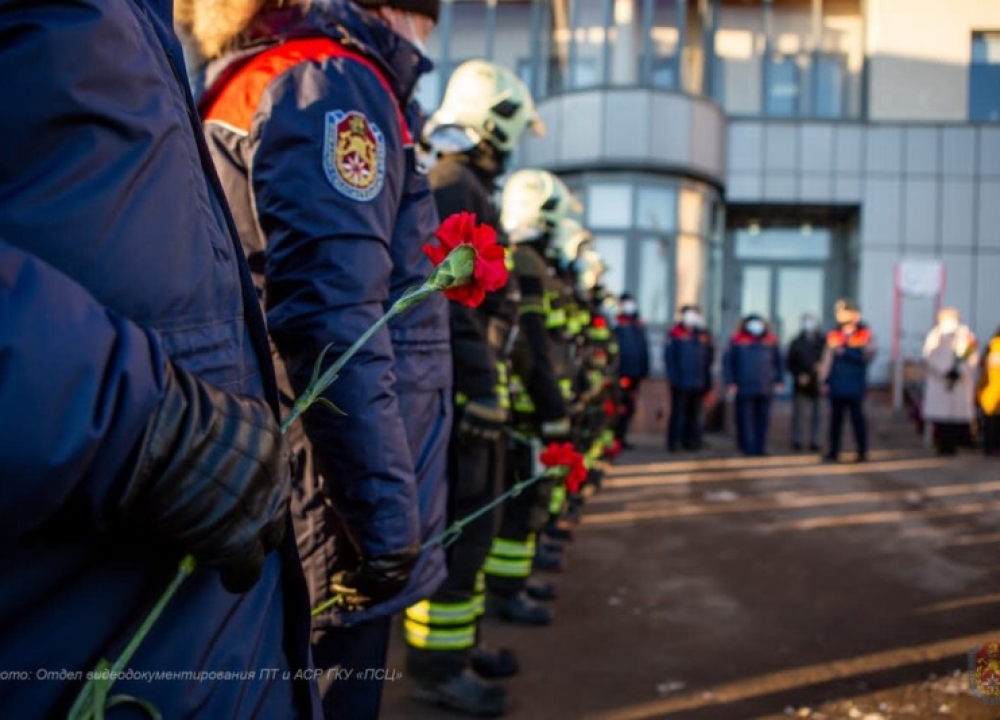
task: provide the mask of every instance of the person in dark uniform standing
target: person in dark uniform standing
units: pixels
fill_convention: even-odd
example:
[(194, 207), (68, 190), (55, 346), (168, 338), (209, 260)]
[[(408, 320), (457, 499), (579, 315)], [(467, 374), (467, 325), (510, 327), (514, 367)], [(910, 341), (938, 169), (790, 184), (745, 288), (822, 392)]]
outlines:
[[(528, 169), (516, 172), (506, 182), (503, 193), (501, 223), (513, 247), (513, 257), (521, 294), (517, 339), (512, 354), (512, 400), (515, 436), (508, 447), (507, 486), (537, 474), (538, 445), (570, 439), (572, 427), (558, 377), (558, 354), (547, 328), (548, 300), (558, 292), (545, 259), (545, 251), (560, 220), (567, 215), (575, 200), (561, 181), (549, 172)], [(536, 537), (548, 518), (548, 504), (552, 482), (542, 481), (512, 498), (504, 506), (501, 523), (485, 565), (488, 613), (510, 622), (543, 626), (553, 620), (553, 611), (528, 596), (527, 589), (536, 547)]]
[(783, 374), (777, 337), (771, 332), (767, 322), (760, 315), (752, 314), (745, 318), (731, 340), (723, 359), (723, 372), (728, 391), (735, 396), (736, 420), (738, 446), (745, 456), (762, 456), (766, 454), (766, 443), (770, 417), (770, 406), (773, 392), (782, 390)]
[(855, 437), (857, 455), (855, 460), (862, 462), (867, 459), (868, 443), (868, 429), (863, 404), (867, 389), (867, 369), (876, 352), (874, 333), (861, 321), (861, 314), (857, 305), (852, 300), (842, 299), (835, 304), (835, 316), (838, 327), (827, 334), (826, 343), (820, 369), (820, 379), (829, 398), (830, 407), (829, 446), (823, 460), (829, 462), (836, 462), (839, 456), (844, 415), (849, 414)]
[[(480, 678), (506, 677), (517, 671), (517, 660), (509, 650), (494, 650), (477, 643), (480, 613), (476, 585), (492, 543), (499, 509), (470, 523), (448, 550), (448, 575), (434, 596), (407, 609), (404, 627), (408, 650), (406, 663), (418, 697), (475, 715), (499, 715), (506, 710), (506, 692), (502, 686), (485, 684)], [(450, 303), (456, 420), (450, 444), (448, 462), (449, 488), (448, 523), (466, 517), (493, 500), (502, 490), (506, 441), (504, 431), (509, 418), (508, 358), (517, 324), (518, 290), (516, 278), (511, 273), (505, 290), (491, 294), (476, 310), (457, 303)], [(491, 200), (497, 178), (504, 172), (510, 154), (526, 128), (541, 129), (529, 91), (513, 73), (493, 63), (474, 59), (457, 67), (449, 81), (441, 107), (431, 116), (425, 131), (426, 144), (438, 158), (428, 174), (441, 218), (463, 211), (474, 213), (477, 223), (499, 228), (499, 215)]]
[(664, 349), (664, 362), (670, 390), (670, 415), (668, 427), (667, 449), (674, 453), (680, 448), (687, 450), (698, 450), (701, 445), (701, 423), (702, 399), (711, 386), (711, 367), (714, 360), (715, 350), (711, 334), (704, 326), (704, 321), (699, 307), (695, 305), (686, 305), (681, 309), (679, 321), (668, 331)]
[[(404, 293), (427, 279), (434, 267), (421, 250), (439, 225), (431, 187), (417, 163), (413, 137), (419, 137), (425, 117), (413, 96), (419, 78), (433, 67), (421, 47), (436, 25), (438, 0), (230, 0), (218, 3), (193, 3), (191, 33), (209, 59), (200, 106), (207, 139), (236, 218), (266, 312), (286, 397), (298, 396), (307, 385), (318, 363), (325, 370)], [(314, 607), (325, 608), (313, 617), (313, 659), (324, 672), (318, 677), (327, 718), (370, 718), (379, 715), (384, 676), (365, 671), (385, 667), (392, 615), (431, 595), (446, 577), (445, 556), (440, 545), (421, 552), (422, 544), (445, 529), (447, 493), (447, 445), (451, 434), (452, 386), (448, 299), (438, 293), (396, 318), (367, 342), (323, 396), (344, 413), (321, 408), (306, 413), (295, 427), (302, 471), (293, 499), (297, 536)]]
[(636, 409), (636, 403), (641, 384), (649, 375), (649, 352), (646, 328), (639, 314), (638, 305), (630, 293), (626, 292), (619, 297), (619, 312), (616, 319), (615, 332), (619, 349), (619, 380), (622, 393), (623, 411), (617, 420), (615, 431), (615, 436), (624, 448), (632, 447), (627, 441), (628, 430)]
[(819, 402), (820, 390), (818, 373), (826, 341), (820, 330), (818, 318), (811, 314), (807, 314), (802, 317), (801, 331), (790, 345), (787, 355), (786, 366), (792, 378), (793, 388), (793, 403), (791, 421), (791, 446), (793, 451), (803, 450), (803, 424), (808, 421), (809, 436), (808, 449), (812, 452), (819, 452)]

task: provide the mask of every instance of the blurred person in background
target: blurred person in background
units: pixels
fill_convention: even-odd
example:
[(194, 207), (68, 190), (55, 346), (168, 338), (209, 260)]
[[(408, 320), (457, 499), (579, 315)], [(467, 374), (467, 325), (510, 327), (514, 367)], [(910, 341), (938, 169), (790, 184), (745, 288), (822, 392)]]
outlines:
[(615, 328), (619, 351), (619, 381), (622, 392), (622, 403), (623, 409), (615, 427), (615, 436), (626, 450), (632, 447), (627, 441), (628, 430), (635, 413), (636, 403), (642, 382), (649, 375), (649, 351), (645, 325), (640, 317), (638, 305), (630, 293), (624, 291), (619, 298), (619, 308)]
[(942, 308), (937, 314), (937, 323), (927, 335), (923, 349), (926, 372), (922, 411), (923, 417), (934, 425), (935, 440), (940, 456), (956, 455), (958, 446), (969, 434), (970, 425), (975, 417), (974, 387), (979, 356), (976, 337), (966, 325), (961, 324), (958, 310), (954, 308)]
[(728, 393), (735, 397), (735, 410), (738, 448), (747, 456), (766, 456), (766, 445), (769, 426), (772, 395), (783, 390), (783, 373), (780, 350), (777, 338), (764, 318), (756, 314), (750, 314), (743, 319), (737, 331), (732, 337), (723, 359), (723, 372)]
[(860, 462), (867, 460), (868, 442), (868, 427), (863, 405), (868, 386), (867, 371), (876, 351), (874, 334), (861, 319), (861, 313), (856, 303), (849, 299), (840, 299), (835, 305), (836, 328), (827, 334), (823, 357), (820, 364), (820, 374), (821, 390), (828, 395), (830, 406), (829, 431), (829, 445), (823, 459), (827, 462), (836, 462), (839, 457), (844, 416), (849, 413), (854, 433), (857, 453), (856, 460)]
[(702, 446), (702, 405), (704, 396), (711, 389), (711, 368), (714, 358), (715, 351), (711, 333), (706, 329), (701, 309), (696, 305), (686, 305), (681, 308), (677, 323), (668, 331), (664, 346), (664, 361), (670, 392), (670, 414), (668, 427), (667, 448), (672, 453), (679, 449), (696, 450)]
[(994, 455), (1000, 452), (1000, 328), (998, 328), (990, 340), (982, 359), (977, 392), (977, 399), (983, 415), (982, 440), (984, 454), (989, 455)]
[(787, 353), (786, 366), (792, 378), (793, 386), (793, 403), (791, 421), (791, 447), (793, 451), (803, 450), (803, 425), (808, 421), (808, 448), (812, 453), (820, 450), (818, 441), (820, 424), (819, 401), (820, 394), (819, 375), (819, 368), (825, 345), (825, 339), (820, 329), (818, 318), (812, 314), (806, 314), (802, 316), (800, 333), (791, 343)]

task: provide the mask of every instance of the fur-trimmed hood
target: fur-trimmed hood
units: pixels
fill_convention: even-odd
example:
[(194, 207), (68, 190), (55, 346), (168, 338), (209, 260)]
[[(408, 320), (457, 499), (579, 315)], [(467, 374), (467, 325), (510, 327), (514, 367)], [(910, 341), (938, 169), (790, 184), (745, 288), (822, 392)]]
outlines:
[(191, 40), (202, 59), (207, 60), (214, 59), (233, 46), (236, 38), (248, 28), (259, 13), (265, 10), (296, 7), (307, 10), (311, 0), (175, 0), (175, 24), (180, 34)]

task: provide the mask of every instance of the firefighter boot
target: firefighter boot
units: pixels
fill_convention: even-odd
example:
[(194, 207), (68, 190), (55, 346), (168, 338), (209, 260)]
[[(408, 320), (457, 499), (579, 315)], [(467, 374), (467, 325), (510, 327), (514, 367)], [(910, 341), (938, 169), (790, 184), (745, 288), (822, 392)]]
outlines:
[(467, 714), (484, 717), (495, 717), (505, 713), (507, 706), (507, 693), (505, 688), (485, 682), (477, 677), (471, 670), (466, 670), (438, 681), (417, 681), (414, 686), (413, 694), (415, 698)]
[(488, 614), (506, 621), (518, 624), (542, 626), (550, 624), (554, 617), (554, 613), (551, 609), (532, 600), (522, 593), (511, 596), (502, 596), (487, 592), (486, 605)]
[(472, 649), (470, 656), (470, 662), (473, 669), (482, 679), (498, 679), (510, 677), (516, 674), (520, 668), (516, 655), (510, 650), (506, 648), (495, 648), (481, 644)]
[(535, 580), (529, 580), (526, 585), (525, 590), (528, 597), (537, 601), (550, 601), (555, 600), (557, 595), (555, 585), (551, 582)]

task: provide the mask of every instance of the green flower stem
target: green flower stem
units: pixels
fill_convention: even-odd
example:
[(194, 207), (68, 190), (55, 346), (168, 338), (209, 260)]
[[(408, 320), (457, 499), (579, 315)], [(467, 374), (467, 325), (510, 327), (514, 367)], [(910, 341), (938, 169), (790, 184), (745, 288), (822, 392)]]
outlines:
[(283, 434), (309, 407), (321, 400), (323, 394), (336, 380), (340, 372), (344, 367), (371, 338), (393, 318), (422, 301), (438, 290), (430, 279), (423, 284), (406, 292), (370, 327), (322, 374), (317, 374), (323, 359), (330, 347), (325, 348), (318, 359), (316, 369), (310, 384), (294, 404), (290, 413), (282, 423), (280, 429)]
[[(441, 543), (446, 548), (457, 540), (466, 526), (503, 503), (510, 498), (519, 494), (532, 485), (548, 477), (565, 477), (568, 471), (565, 467), (559, 466), (547, 469), (542, 473), (531, 478), (515, 483), (510, 489), (472, 513), (454, 522), (446, 530), (423, 543), (421, 547), (421, 552)], [(311, 615), (315, 617), (337, 606), (343, 598), (338, 594), (322, 603), (311, 611)]]
[(337, 594), (323, 602), (311, 611), (311, 616), (315, 617), (330, 609), (340, 605), (343, 599), (341, 594)]
[(546, 470), (535, 476), (516, 483), (508, 490), (490, 502), (484, 505), (472, 513), (454, 522), (443, 532), (424, 543), (421, 548), (422, 551), (432, 547), (438, 544), (442, 544), (447, 547), (457, 540), (466, 526), (511, 498), (516, 496), (529, 487), (546, 478), (555, 477), (565, 477), (569, 470), (561, 465)]
[[(407, 291), (324, 372), (318, 373), (330, 345), (318, 357), (310, 384), (300, 397), (296, 399), (291, 411), (280, 427), (282, 434), (310, 407), (317, 402), (332, 405), (321, 396), (337, 378), (339, 373), (350, 359), (382, 328), (393, 318), (439, 291), (466, 284), (472, 279), (477, 252), (471, 246), (462, 245), (452, 251), (423, 284)], [(107, 698), (114, 681), (110, 677), (124, 669), (182, 584), (196, 567), (196, 560), (190, 555), (182, 559), (174, 577), (113, 665), (103, 658), (98, 663), (94, 673), (99, 677), (107, 673), (111, 676), (106, 679), (93, 678), (85, 684), (69, 712), (67, 720), (104, 720), (105, 709), (120, 704), (136, 704), (154, 718), (159, 718), (158, 710), (148, 702), (122, 695)], [(316, 615), (338, 603), (341, 598), (337, 595), (313, 610), (311, 614)], [(514, 487), (518, 492), (539, 477)]]
[[(113, 677), (124, 670), (179, 588), (196, 567), (196, 560), (189, 555), (182, 559), (170, 584), (153, 607), (114, 664), (110, 665), (107, 660), (101, 659), (96, 672), (97, 676), (87, 682), (70, 711), (68, 716), (69, 720), (88, 720), (92, 718), (99, 720), (103, 718), (108, 693), (114, 681)], [(103, 677), (105, 671), (109, 671), (109, 677)]]

